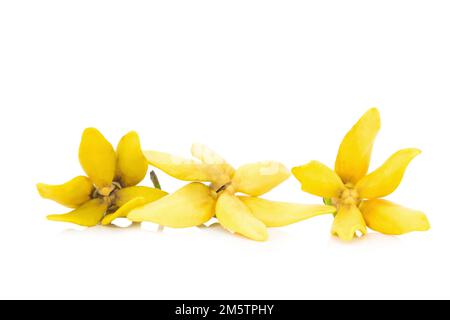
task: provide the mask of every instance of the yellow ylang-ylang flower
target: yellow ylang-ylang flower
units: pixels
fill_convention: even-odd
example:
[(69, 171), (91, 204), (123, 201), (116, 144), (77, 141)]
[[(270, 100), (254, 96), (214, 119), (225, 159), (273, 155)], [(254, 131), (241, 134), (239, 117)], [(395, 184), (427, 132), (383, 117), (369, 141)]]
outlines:
[(144, 152), (150, 164), (178, 179), (192, 182), (174, 193), (159, 200), (132, 210), (128, 215), (128, 219), (138, 222), (147, 221), (174, 228), (182, 228), (202, 225), (215, 216), (221, 225), (228, 230), (254, 240), (263, 241), (268, 238), (267, 227), (281, 227), (319, 214), (332, 213), (336, 210), (333, 206), (315, 205), (302, 205), (264, 200), (258, 197), (268, 192), (288, 178), (290, 174), (286, 167), (280, 163), (274, 161), (253, 163), (241, 166), (236, 170), (221, 157), (211, 150), (202, 145), (194, 144), (191, 150), (193, 156), (198, 160), (188, 160), (165, 153), (154, 151)]
[(317, 161), (313, 161), (303, 166), (293, 168), (292, 173), (301, 183), (304, 191), (324, 198), (325, 203), (334, 205), (337, 209), (332, 228), (332, 234), (337, 236), (343, 240), (351, 240), (360, 232), (363, 236), (367, 231), (367, 227), (384, 234), (397, 235), (415, 231), (427, 231), (430, 227), (428, 220), (424, 213), (403, 207), (383, 199), (396, 190), (400, 183), (407, 167), (414, 158), (421, 153), (418, 149), (411, 148), (401, 150), (392, 155), (381, 167), (367, 175), (374, 141), (380, 128), (380, 115), (375, 107), (366, 112), (347, 134), (341, 144), (335, 164), (335, 171)]
[(148, 167), (147, 161), (141, 149), (139, 137), (136, 132), (130, 132), (122, 137), (115, 151), (113, 147), (96, 128), (87, 128), (83, 133), (79, 149), (79, 161), (87, 176), (79, 176), (61, 185), (37, 184), (38, 191), (43, 198), (50, 199), (75, 210), (65, 214), (55, 214), (47, 216), (49, 220), (74, 223), (83, 226), (94, 226), (101, 222), (105, 225), (110, 224), (115, 218), (125, 217), (132, 208), (163, 198), (167, 193), (158, 189), (138, 185), (146, 175)]

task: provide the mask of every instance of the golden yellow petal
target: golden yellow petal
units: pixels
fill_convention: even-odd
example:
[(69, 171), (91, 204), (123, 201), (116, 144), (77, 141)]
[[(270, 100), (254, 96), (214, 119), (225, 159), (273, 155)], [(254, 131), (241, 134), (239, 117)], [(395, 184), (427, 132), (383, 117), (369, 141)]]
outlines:
[(239, 198), (251, 211), (254, 216), (268, 227), (280, 227), (288, 225), (320, 215), (325, 214), (330, 214), (336, 211), (335, 207), (322, 205), (306, 205), (282, 202), (275, 202), (253, 197), (240, 196)]
[(107, 209), (107, 203), (100, 199), (92, 199), (84, 204), (78, 208), (68, 213), (64, 214), (56, 214), (47, 216), (48, 220), (63, 222), (68, 222), (76, 224), (83, 226), (90, 227), (97, 225), (102, 219)]
[(102, 225), (106, 225), (111, 224), (114, 219), (122, 217), (127, 217), (128, 213), (132, 210), (148, 203), (150, 202), (144, 198), (140, 197), (137, 198), (134, 198), (123, 205), (113, 213), (109, 214), (104, 217), (102, 221)]
[(344, 189), (344, 185), (338, 175), (327, 166), (317, 161), (313, 161), (303, 166), (295, 167), (291, 170), (293, 174), (301, 183), (303, 191), (325, 198), (337, 198)]
[(91, 181), (87, 177), (79, 176), (63, 184), (59, 185), (52, 185), (40, 183), (36, 186), (41, 197), (55, 201), (67, 207), (71, 208), (75, 208), (81, 205), (89, 200), (94, 190), (94, 187)]
[(152, 202), (157, 200), (167, 195), (168, 193), (164, 191), (154, 188), (143, 186), (133, 186), (118, 190), (115, 195), (116, 196), (115, 200), (115, 204), (120, 207), (124, 205), (131, 200), (135, 198), (144, 198), (148, 202)]
[(176, 228), (182, 228), (200, 225), (211, 219), (214, 214), (214, 210), (215, 200), (209, 188), (201, 183), (191, 183), (172, 194), (164, 197), (161, 199), (133, 210), (128, 215), (128, 219), (136, 222), (149, 221), (164, 226)]
[(83, 133), (79, 149), (79, 160), (83, 169), (98, 189), (109, 187), (111, 184), (115, 175), (116, 159), (115, 151), (112, 146), (98, 130), (94, 128), (87, 128)]
[(145, 151), (144, 154), (151, 165), (160, 169), (171, 176), (184, 181), (190, 181), (213, 182), (218, 180), (225, 174), (227, 166), (226, 164), (207, 164), (179, 157), (166, 153), (154, 151)]
[(236, 191), (244, 193), (253, 196), (259, 196), (268, 192), (286, 180), (290, 175), (288, 169), (281, 163), (273, 161), (268, 161), (266, 162), (261, 162), (244, 165), (238, 168), (235, 173), (233, 178), (232, 183)]
[(216, 206), (216, 216), (222, 226), (232, 232), (240, 234), (250, 239), (257, 241), (264, 241), (268, 239), (268, 234), (267, 229), (263, 222), (254, 217), (249, 208), (240, 200), (235, 196), (226, 192), (219, 196)]
[(393, 155), (379, 168), (370, 174), (364, 177), (357, 183), (356, 188), (361, 198), (366, 199), (380, 198), (388, 195), (395, 191), (401, 182), (405, 171), (409, 164), (415, 157), (421, 153), (421, 151), (417, 149), (405, 149), (399, 151)]
[(148, 167), (148, 163), (141, 149), (140, 140), (138, 134), (133, 131), (122, 137), (118, 145), (117, 150), (116, 175), (117, 179), (121, 184), (123, 186), (132, 186), (136, 185), (143, 180), (146, 175)]
[(415, 231), (426, 231), (430, 229), (430, 225), (426, 216), (423, 212), (406, 208), (385, 200), (374, 199), (372, 200), (365, 201), (361, 204), (360, 208), (367, 224), (371, 229), (385, 234), (394, 235), (398, 235)]
[(367, 232), (366, 224), (360, 211), (356, 206), (344, 206), (339, 208), (338, 212), (334, 220), (331, 233), (336, 236), (338, 236), (341, 240), (348, 241), (352, 240), (356, 236), (358, 231), (364, 236)]
[(372, 108), (361, 117), (361, 118), (347, 134), (341, 143), (335, 165), (335, 170), (342, 179), (344, 183), (349, 183), (356, 184), (367, 172), (369, 167), (373, 145), (376, 137), (381, 125), (379, 112), (376, 108)]

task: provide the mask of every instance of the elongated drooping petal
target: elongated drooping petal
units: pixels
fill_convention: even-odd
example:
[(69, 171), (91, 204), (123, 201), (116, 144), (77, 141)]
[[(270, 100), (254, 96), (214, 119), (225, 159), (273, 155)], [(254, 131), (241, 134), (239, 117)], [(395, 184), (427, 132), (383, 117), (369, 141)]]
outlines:
[(369, 166), (374, 142), (381, 125), (379, 112), (376, 108), (372, 108), (362, 116), (362, 117), (346, 135), (341, 144), (336, 161), (335, 170), (345, 183), (349, 183), (356, 184), (367, 173)]
[(384, 197), (395, 191), (401, 182), (405, 171), (409, 164), (415, 157), (421, 153), (421, 151), (417, 149), (405, 149), (399, 151), (393, 155), (379, 168), (372, 173), (366, 176), (359, 181), (356, 187), (361, 198), (366, 199), (371, 199)]
[(63, 184), (59, 185), (52, 185), (40, 183), (36, 186), (41, 197), (52, 200), (70, 208), (75, 208), (81, 205), (86, 202), (90, 199), (94, 189), (92, 182), (86, 177), (82, 176), (79, 176)]
[(133, 210), (127, 215), (130, 220), (138, 222), (147, 221), (170, 227), (177, 228), (193, 227), (204, 223), (211, 219), (214, 214), (215, 199), (213, 197), (209, 188), (201, 183), (191, 183), (172, 194), (161, 199)]
[(102, 219), (107, 208), (107, 204), (101, 199), (92, 199), (84, 204), (78, 208), (68, 213), (64, 214), (56, 214), (47, 216), (48, 220), (63, 222), (68, 222), (76, 224), (83, 226), (90, 227), (97, 225)]
[(265, 241), (268, 237), (267, 229), (263, 222), (257, 219), (246, 205), (234, 195), (228, 193), (224, 193), (220, 195), (216, 205), (216, 216), (222, 226), (228, 230), (242, 235), (253, 240), (260, 241)]
[(148, 202), (152, 202), (157, 200), (167, 195), (168, 193), (159, 189), (143, 186), (134, 186), (121, 189), (116, 192), (115, 204), (120, 207), (124, 205), (131, 200), (138, 197), (143, 198)]
[(148, 163), (141, 149), (140, 140), (138, 134), (133, 131), (122, 137), (118, 145), (117, 150), (116, 175), (117, 179), (121, 182), (122, 186), (132, 186), (136, 185), (143, 180), (146, 175), (148, 167)]
[(341, 240), (348, 241), (352, 240), (356, 236), (357, 231), (360, 231), (364, 236), (367, 232), (366, 224), (360, 211), (357, 207), (352, 205), (353, 206), (344, 206), (340, 208), (334, 220), (332, 228), (332, 234), (339, 237)]
[(144, 205), (148, 203), (150, 203), (144, 198), (140, 197), (132, 199), (123, 205), (113, 213), (109, 214), (104, 217), (102, 221), (102, 225), (106, 225), (111, 224), (114, 219), (122, 217), (127, 217), (128, 213), (132, 210), (136, 208)]
[(288, 170), (282, 163), (271, 161), (261, 162), (244, 165), (238, 168), (235, 173), (232, 182), (235, 187), (237, 192), (241, 192), (253, 196), (259, 196), (268, 192), (286, 180), (290, 175)]
[(288, 225), (320, 215), (333, 213), (337, 210), (333, 206), (315, 205), (307, 205), (270, 201), (259, 198), (243, 196), (239, 198), (251, 211), (254, 216), (268, 227), (280, 227)]
[(151, 165), (155, 166), (171, 176), (184, 181), (214, 182), (224, 174), (227, 164), (211, 164), (199, 163), (199, 162), (182, 158), (166, 153), (154, 151), (146, 151), (144, 154)]
[(430, 225), (426, 216), (423, 212), (410, 209), (400, 206), (388, 201), (379, 199), (374, 199), (372, 200), (365, 201), (361, 204), (360, 208), (367, 224), (371, 229), (385, 234), (394, 235), (398, 235), (415, 231), (425, 231), (430, 229)]
[(92, 181), (99, 189), (110, 186), (115, 175), (116, 158), (115, 152), (112, 146), (98, 130), (94, 128), (87, 128), (83, 133), (82, 140), (79, 149), (79, 160), (83, 169)]
[(313, 161), (303, 166), (295, 167), (291, 170), (293, 174), (301, 183), (303, 191), (325, 198), (337, 198), (345, 187), (339, 176), (332, 170), (325, 165), (317, 161)]

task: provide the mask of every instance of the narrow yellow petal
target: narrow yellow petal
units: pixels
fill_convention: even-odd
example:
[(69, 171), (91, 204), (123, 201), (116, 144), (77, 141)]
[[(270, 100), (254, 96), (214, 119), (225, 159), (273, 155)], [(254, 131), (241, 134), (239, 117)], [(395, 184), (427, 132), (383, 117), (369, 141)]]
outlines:
[(111, 185), (115, 174), (116, 160), (115, 152), (112, 146), (98, 130), (94, 128), (87, 128), (83, 133), (81, 143), (79, 149), (79, 160), (83, 169), (96, 186), (100, 189)]
[(232, 183), (236, 191), (244, 193), (253, 196), (259, 196), (268, 192), (286, 180), (290, 175), (288, 170), (282, 163), (271, 161), (261, 162), (244, 165), (238, 168), (235, 173), (233, 178)]
[(216, 206), (216, 216), (222, 226), (232, 232), (240, 234), (250, 239), (257, 241), (265, 241), (268, 237), (267, 229), (263, 222), (254, 217), (249, 208), (240, 200), (235, 196), (226, 192), (219, 196)]
[(127, 215), (130, 220), (138, 222), (147, 221), (174, 228), (182, 228), (200, 225), (211, 219), (214, 214), (214, 210), (215, 200), (208, 187), (201, 183), (191, 183), (175, 192), (161, 199), (133, 210)]
[(302, 183), (302, 191), (326, 198), (334, 198), (338, 197), (344, 188), (344, 185), (338, 175), (327, 166), (317, 161), (313, 161), (303, 166), (295, 167), (292, 170), (293, 175)]
[(150, 202), (144, 198), (140, 197), (131, 200), (126, 203), (114, 212), (105, 216), (102, 221), (102, 225), (106, 225), (111, 224), (114, 219), (122, 217), (127, 217), (128, 213), (132, 210), (148, 203)]
[(135, 198), (144, 198), (148, 202), (152, 202), (157, 200), (167, 195), (167, 192), (154, 188), (143, 186), (133, 186), (118, 190), (115, 195), (116, 196), (115, 200), (115, 204), (120, 207), (124, 205), (131, 200)]
[(90, 227), (97, 225), (102, 219), (107, 208), (107, 203), (100, 199), (92, 199), (84, 204), (78, 208), (68, 213), (64, 214), (56, 214), (47, 216), (48, 220), (63, 222), (68, 222), (76, 224), (83, 226)]
[(332, 228), (332, 234), (339, 237), (341, 240), (348, 241), (352, 240), (356, 236), (357, 231), (361, 232), (362, 235), (366, 235), (367, 231), (366, 225), (362, 215), (358, 208), (355, 206), (344, 206), (339, 209), (337, 214), (334, 220)]
[(341, 144), (336, 161), (335, 170), (345, 183), (349, 183), (356, 184), (367, 173), (369, 166), (374, 142), (380, 128), (380, 116), (378, 111), (376, 108), (372, 108), (362, 116), (362, 117), (346, 135)]
[(398, 235), (415, 231), (426, 231), (430, 229), (430, 225), (426, 216), (423, 212), (410, 209), (400, 206), (385, 200), (376, 199), (365, 201), (361, 204), (360, 208), (367, 224), (371, 229), (385, 234), (394, 235)]
[(145, 151), (144, 153), (149, 163), (175, 178), (185, 181), (214, 182), (221, 178), (226, 171), (226, 164), (208, 164), (186, 159), (169, 154), (155, 151)]
[(384, 197), (395, 191), (401, 182), (406, 169), (411, 161), (422, 152), (417, 149), (405, 149), (399, 151), (393, 155), (378, 169), (363, 178), (357, 183), (356, 188), (361, 198), (366, 199), (371, 199)]
[(52, 185), (40, 183), (36, 185), (39, 193), (43, 198), (52, 200), (70, 208), (75, 208), (86, 202), (90, 199), (94, 189), (92, 182), (86, 177), (82, 176), (79, 176), (63, 184), (59, 185)]
[(254, 216), (268, 227), (280, 227), (288, 225), (320, 215), (333, 213), (337, 210), (333, 206), (317, 205), (306, 205), (282, 202), (275, 202), (253, 197), (243, 196), (239, 198), (251, 211)]
[(146, 175), (148, 167), (148, 163), (141, 149), (140, 140), (138, 134), (133, 131), (122, 137), (118, 145), (117, 150), (116, 175), (117, 179), (121, 184), (123, 186), (132, 186), (136, 185), (143, 180)]

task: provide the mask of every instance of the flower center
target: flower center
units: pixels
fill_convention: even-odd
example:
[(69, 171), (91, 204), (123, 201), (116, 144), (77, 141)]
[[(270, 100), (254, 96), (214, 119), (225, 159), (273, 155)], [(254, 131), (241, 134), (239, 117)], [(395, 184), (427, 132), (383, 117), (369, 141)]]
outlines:
[(359, 206), (361, 200), (360, 200), (358, 192), (352, 184), (346, 184), (344, 189), (338, 198), (332, 200), (338, 208), (342, 206)]
[(122, 187), (120, 183), (118, 182), (111, 182), (113, 183), (109, 186), (101, 188), (96, 188), (92, 196), (92, 198), (97, 198), (101, 199), (107, 203), (109, 209), (115, 206), (116, 195), (117, 191), (121, 189)]

